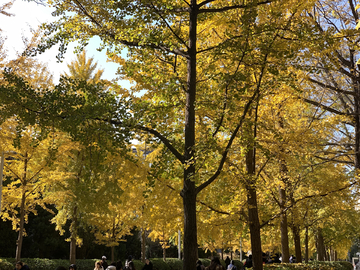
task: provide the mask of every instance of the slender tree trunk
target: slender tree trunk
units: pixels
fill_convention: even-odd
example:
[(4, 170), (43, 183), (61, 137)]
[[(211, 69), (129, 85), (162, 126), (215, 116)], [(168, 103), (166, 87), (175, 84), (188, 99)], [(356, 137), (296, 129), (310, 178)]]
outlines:
[(23, 240), (24, 227), (25, 213), (25, 202), (26, 198), (25, 194), (25, 190), (23, 190), (22, 195), (20, 210), (20, 223), (18, 237), (17, 241), (16, 256), (16, 261), (20, 261), (21, 257), (22, 246)]
[(187, 87), (186, 98), (185, 121), (185, 141), (184, 158), (185, 162), (184, 171), (184, 185), (181, 194), (183, 199), (184, 215), (184, 259), (183, 270), (194, 270), (198, 256), (197, 234), (196, 211), (196, 190), (194, 178), (195, 174), (195, 112), (196, 90), (196, 69), (197, 63), (196, 59), (197, 25), (197, 21), (198, 9), (196, 0), (191, 0), (189, 23), (189, 42), (187, 68)]
[(143, 228), (141, 231), (141, 259), (143, 263), (145, 263), (146, 253), (146, 238), (145, 231)]
[(166, 259), (166, 248), (164, 245), (162, 249), (163, 251), (163, 260), (165, 263)]
[(285, 210), (286, 197), (286, 193), (285, 189), (284, 189), (279, 186), (279, 195), (280, 213), (281, 211), (280, 218), (280, 226), (281, 242), (282, 262), (287, 263), (289, 262), (289, 255), (290, 257), (289, 250), (288, 227), (287, 216), (287, 214)]
[(309, 261), (309, 239), (308, 230), (308, 226), (306, 226), (305, 229), (305, 263), (308, 263)]
[(26, 151), (25, 155), (24, 164), (24, 169), (22, 183), (22, 193), (20, 209), (20, 217), (19, 232), (17, 241), (16, 254), (15, 259), (16, 257), (16, 261), (20, 261), (22, 248), (24, 230), (25, 216), (25, 209), (26, 195), (27, 175), (28, 158), (28, 154)]
[(76, 262), (76, 245), (77, 227), (77, 206), (75, 206), (73, 212), (72, 223), (71, 221), (70, 232), (71, 236), (70, 237), (70, 262), (71, 264), (75, 264)]

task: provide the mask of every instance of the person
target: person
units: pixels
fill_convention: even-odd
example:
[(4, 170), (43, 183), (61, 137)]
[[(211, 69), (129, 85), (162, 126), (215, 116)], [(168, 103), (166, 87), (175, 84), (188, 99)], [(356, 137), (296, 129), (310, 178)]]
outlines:
[(102, 256), (102, 265), (103, 269), (106, 269), (108, 267), (108, 263), (105, 261), (107, 260), (106, 256)]
[(355, 264), (355, 268), (356, 270), (360, 270), (360, 261)]
[(289, 262), (292, 263), (296, 263), (296, 259), (294, 255), (291, 255), (289, 259)]
[(133, 256), (129, 255), (127, 260), (125, 262), (124, 270), (129, 270), (130, 268), (130, 264), (132, 261), (132, 257)]
[(95, 264), (94, 270), (104, 270), (103, 266), (102, 265), (102, 261), (96, 261)]
[(196, 269), (197, 270), (205, 270), (205, 268), (201, 261), (202, 260), (197, 260)]
[(142, 269), (143, 270), (153, 270), (153, 265), (151, 261), (147, 258), (145, 260), (145, 264)]
[(136, 270), (135, 266), (133, 262), (134, 261), (130, 261), (128, 266), (130, 270)]
[(250, 254), (248, 258), (246, 260), (244, 264), (244, 268), (252, 268), (252, 255)]
[(28, 266), (21, 261), (18, 261), (17, 263), (16, 261), (15, 270), (30, 270), (29, 266)]
[(226, 269), (228, 269), (228, 265), (229, 265), (231, 260), (230, 259), (228, 255), (225, 260), (226, 267), (225, 265)]
[(107, 270), (116, 270), (116, 262), (112, 262), (106, 269)]
[(226, 269), (222, 266), (218, 257), (214, 257), (211, 261), (210, 265), (205, 269), (207, 270), (224, 270)]
[(231, 260), (228, 266), (227, 270), (237, 270), (237, 268), (234, 264), (234, 262), (235, 261)]
[(116, 263), (116, 270), (122, 270), (123, 268), (121, 260), (118, 260)]
[(69, 270), (77, 270), (77, 266), (75, 264), (71, 264), (69, 267)]

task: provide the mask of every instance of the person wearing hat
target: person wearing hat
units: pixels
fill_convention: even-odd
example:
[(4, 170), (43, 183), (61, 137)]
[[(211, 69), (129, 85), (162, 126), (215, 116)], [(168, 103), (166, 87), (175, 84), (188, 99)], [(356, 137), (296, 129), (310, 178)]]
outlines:
[(102, 256), (102, 265), (103, 269), (106, 269), (108, 267), (108, 263), (106, 261), (107, 257), (106, 259), (106, 256)]
[(77, 270), (77, 266), (75, 264), (71, 264), (69, 267), (69, 270)]

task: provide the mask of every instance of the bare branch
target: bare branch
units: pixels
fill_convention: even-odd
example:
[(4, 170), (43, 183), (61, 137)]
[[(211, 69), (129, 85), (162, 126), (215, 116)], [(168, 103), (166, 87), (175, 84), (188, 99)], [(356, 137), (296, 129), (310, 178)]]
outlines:
[(301, 99), (308, 103), (313, 105), (318, 106), (326, 110), (327, 111), (340, 115), (355, 115), (353, 114), (345, 113), (332, 108), (315, 101), (305, 98), (301, 98), (300, 96), (300, 100)]
[(325, 84), (314, 79), (311, 78), (307, 79), (311, 82), (312, 82), (322, 87), (323, 88), (324, 88), (336, 91), (336, 92), (345, 94), (355, 96), (355, 93), (352, 91), (348, 91), (340, 89), (337, 87), (335, 87), (331, 85)]

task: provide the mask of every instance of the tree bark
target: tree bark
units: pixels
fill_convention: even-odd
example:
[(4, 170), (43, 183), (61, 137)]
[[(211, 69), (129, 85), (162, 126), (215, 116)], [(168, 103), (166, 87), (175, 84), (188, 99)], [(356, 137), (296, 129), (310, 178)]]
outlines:
[(165, 263), (166, 259), (166, 248), (164, 245), (162, 249), (163, 249), (163, 260)]
[(296, 262), (297, 262), (301, 263), (302, 261), (301, 242), (300, 233), (300, 226), (296, 224), (293, 224), (292, 229), (294, 240), (295, 250)]
[(70, 262), (71, 264), (75, 264), (76, 262), (76, 238), (77, 232), (76, 234), (77, 228), (77, 206), (75, 206), (73, 212), (72, 223), (71, 221), (70, 232), (71, 236), (70, 237)]
[(141, 231), (141, 259), (143, 263), (145, 263), (146, 251), (146, 240), (145, 231), (143, 228)]
[(281, 242), (282, 262), (287, 263), (289, 262), (289, 255), (290, 257), (289, 250), (288, 227), (287, 216), (287, 214), (285, 210), (286, 197), (286, 193), (285, 189), (284, 189), (279, 186), (279, 195), (280, 213), (281, 211), (280, 218), (280, 224)]
[(189, 42), (187, 66), (187, 85), (186, 98), (185, 121), (185, 141), (184, 158), (185, 162), (184, 167), (184, 180), (183, 189), (181, 193), (183, 199), (184, 215), (184, 260), (183, 269), (186, 270), (194, 269), (195, 267), (198, 256), (197, 233), (196, 212), (196, 190), (194, 178), (195, 174), (195, 111), (196, 89), (196, 78), (197, 54), (196, 50), (197, 34), (197, 21), (198, 9), (196, 0), (192, 0), (190, 5), (189, 30)]
[(17, 242), (16, 252), (16, 256), (15, 257), (16, 261), (20, 261), (22, 248), (24, 230), (25, 216), (25, 208), (26, 196), (27, 176), (28, 157), (28, 153), (26, 151), (25, 155), (24, 164), (24, 172), (22, 182), (23, 190), (22, 188), (22, 193), (20, 209), (20, 217), (19, 232)]
[(21, 257), (22, 246), (24, 229), (25, 211), (25, 201), (26, 197), (25, 194), (25, 190), (23, 190), (22, 195), (20, 210), (20, 223), (18, 237), (17, 241), (16, 256), (16, 261), (20, 261)]
[(305, 229), (305, 263), (308, 263), (309, 261), (309, 239), (308, 230), (308, 226), (306, 226)]
[(262, 254), (261, 239), (260, 228), (261, 230), (258, 213), (257, 196), (255, 182), (255, 147), (251, 147), (248, 151), (246, 155), (246, 167), (248, 176), (248, 180), (246, 188), (247, 188), (247, 198), (249, 223), (251, 242), (252, 255), (253, 265), (253, 270), (262, 270), (263, 268)]
[(316, 249), (317, 247), (318, 259), (320, 261), (325, 261), (326, 254), (324, 242), (323, 236), (320, 228), (318, 228), (317, 234)]

